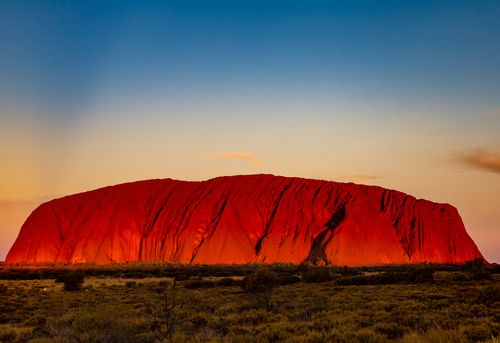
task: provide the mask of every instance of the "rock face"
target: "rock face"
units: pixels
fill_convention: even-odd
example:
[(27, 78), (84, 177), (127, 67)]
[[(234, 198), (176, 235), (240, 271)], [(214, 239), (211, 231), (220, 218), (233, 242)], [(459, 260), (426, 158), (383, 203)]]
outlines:
[(140, 260), (214, 264), (218, 263), (281, 262), (321, 261), (339, 265), (360, 266), (430, 262), (441, 263), (460, 263), (482, 256), (477, 247), (467, 233), (456, 209), (449, 205), (420, 200), (400, 192), (377, 187), (297, 178), (277, 177), (270, 175), (250, 175), (217, 178), (202, 182), (187, 182), (168, 179), (143, 181), (107, 187), (54, 200), (43, 204), (32, 213), (22, 227), (19, 236), (7, 256), (6, 263), (63, 262), (77, 263), (94, 261), (99, 264)]

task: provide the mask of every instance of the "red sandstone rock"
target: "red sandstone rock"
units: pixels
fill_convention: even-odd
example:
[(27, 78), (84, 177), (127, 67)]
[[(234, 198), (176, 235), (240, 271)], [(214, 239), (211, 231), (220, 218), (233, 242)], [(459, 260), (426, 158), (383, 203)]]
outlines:
[(270, 175), (249, 175), (245, 176), (222, 177), (202, 182), (185, 182), (168, 179), (143, 181), (113, 186), (54, 200), (43, 204), (32, 213), (22, 227), (17, 239), (6, 258), (6, 263), (63, 262), (77, 263), (94, 261), (99, 264), (140, 260), (214, 264), (218, 263), (279, 262), (323, 261), (337, 265), (360, 266), (430, 262), (439, 263), (460, 263), (483, 256), (467, 233), (456, 209), (448, 204), (439, 204), (417, 199), (403, 193), (378, 187), (296, 178), (277, 177)]

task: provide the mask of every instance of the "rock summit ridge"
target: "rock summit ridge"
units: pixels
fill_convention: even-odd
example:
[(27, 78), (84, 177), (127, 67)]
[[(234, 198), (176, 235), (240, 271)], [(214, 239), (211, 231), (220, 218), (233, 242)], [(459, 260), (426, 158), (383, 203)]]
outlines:
[(140, 260), (206, 264), (264, 262), (309, 262), (353, 266), (364, 266), (429, 262), (458, 264), (482, 256), (474, 242), (467, 233), (456, 208), (448, 204), (440, 204), (416, 198), (398, 191), (372, 186), (269, 175), (265, 174), (221, 177), (199, 182), (192, 182), (164, 179), (141, 181), (111, 186), (46, 202), (33, 211), (22, 227), (18, 237), (7, 256), (5, 263), (65, 262), (106, 264)]

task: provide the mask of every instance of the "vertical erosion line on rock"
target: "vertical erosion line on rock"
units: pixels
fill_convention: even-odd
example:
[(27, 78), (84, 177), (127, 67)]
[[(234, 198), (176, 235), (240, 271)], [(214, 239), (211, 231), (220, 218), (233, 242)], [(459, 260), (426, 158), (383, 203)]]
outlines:
[[(212, 214), (209, 222), (205, 231), (205, 233), (209, 230), (208, 228), (212, 226), (216, 227), (218, 222), (220, 219), (221, 215), (225, 208), (229, 197), (228, 192), (221, 194), (220, 199), (215, 203), (213, 208), (212, 210)], [(221, 201), (223, 203), (220, 205)]]
[[(219, 196), (219, 198), (214, 205), (210, 219), (206, 226), (200, 241), (198, 245), (194, 248), (192, 253), (191, 262), (196, 258), (200, 249), (206, 241), (212, 237), (216, 230), (224, 212), (228, 205), (233, 207), (235, 214), (237, 211), (234, 207), (232, 202), (239, 198), (241, 193), (245, 191), (245, 187), (247, 187), (244, 176), (237, 176), (233, 178), (222, 177), (212, 180), (218, 187), (214, 187), (223, 190)], [(204, 201), (210, 195), (215, 192), (209, 188), (203, 199)], [(242, 229), (242, 225), (240, 221), (240, 217), (236, 216), (239, 226), (232, 229)], [(221, 257), (224, 250), (226, 239), (225, 239), (220, 252)], [(244, 230), (241, 230), (244, 234), (248, 236)]]
[[(161, 209), (165, 208), (167, 204), (173, 203), (172, 205), (178, 205), (178, 207), (171, 206), (172, 210), (168, 212), (169, 216), (173, 218), (161, 231), (155, 232), (153, 225), (150, 225), (151, 232), (154, 232), (157, 239), (151, 243), (154, 245), (154, 252), (149, 254), (149, 257), (153, 256), (154, 259), (160, 259), (164, 260), (165, 258), (170, 261), (176, 262), (175, 257), (178, 251), (178, 236), (183, 219), (185, 216), (192, 196), (195, 191), (191, 191), (190, 186), (192, 184), (180, 183), (174, 187), (163, 201), (163, 203), (160, 207)], [(168, 257), (166, 257), (167, 238), (170, 233), (172, 235), (172, 239), (169, 243), (172, 248)], [(176, 228), (174, 225), (179, 215), (179, 208), (182, 209), (184, 205), (184, 209)], [(190, 190), (191, 192), (186, 200), (182, 199), (182, 194)], [(155, 226), (160, 214), (164, 216), (160, 209), (155, 217)], [(183, 204), (179, 205), (180, 200), (183, 200)]]
[[(331, 195), (333, 191), (335, 183), (325, 183), (324, 185), (320, 187), (311, 201), (311, 207), (312, 211), (311, 216), (311, 221), (307, 226), (306, 231), (304, 236), (307, 242), (307, 238), (310, 237), (310, 228), (315, 219), (314, 217), (314, 213), (313, 209), (315, 208), (315, 203), (318, 195), (321, 188), (326, 185), (331, 185), (330, 189), (325, 191), (327, 196), (327, 199), (325, 203), (326, 206), (330, 205), (331, 199)], [(310, 248), (309, 246), (309, 250), (310, 250), (312, 246), (312, 242)]]
[[(155, 243), (154, 251), (148, 251), (143, 249), (147, 241), (146, 239), (152, 231), (154, 233), (154, 228), (160, 215), (165, 207), (170, 201), (171, 198), (181, 184), (179, 181), (166, 195), (164, 193), (171, 183), (165, 182), (155, 193), (149, 196), (146, 202), (144, 210), (145, 214), (145, 219), (143, 224), (141, 242), (139, 255), (141, 259), (148, 261), (151, 260), (160, 260), (164, 261), (163, 249), (164, 245), (164, 240), (167, 238), (160, 239), (160, 250)], [(151, 214), (155, 209), (155, 205), (161, 196), (161, 203), (158, 210), (153, 215), (154, 217), (151, 222)]]
[(390, 195), (387, 195), (387, 198), (386, 195), (389, 191), (390, 190), (385, 189), (383, 192), (381, 199), (380, 210), (381, 212), (385, 213), (387, 209), (389, 203), (389, 199)]
[(59, 237), (61, 244), (64, 242), (65, 238), (65, 235), (64, 237), (62, 227), (59, 216), (56, 211), (55, 208), (52, 208), (52, 210), (57, 219), (58, 223), (58, 227)]
[[(163, 186), (161, 187), (154, 193), (147, 198), (145, 206), (145, 221), (143, 225), (143, 237), (148, 236), (153, 229), (163, 209), (170, 200), (172, 196), (181, 184), (181, 182), (177, 182), (174, 186), (166, 196), (163, 195), (170, 184), (171, 183), (165, 182)], [(162, 196), (164, 196), (164, 198), (159, 208), (154, 215), (155, 216), (150, 223), (151, 213), (154, 209), (157, 199)], [(146, 212), (146, 208), (150, 207), (147, 213)], [(152, 205), (150, 206), (150, 202)]]
[[(311, 222), (314, 222), (314, 205), (318, 195), (323, 187), (324, 187), (325, 183), (321, 185), (320, 185), (312, 197), (311, 202)], [(304, 187), (306, 183), (304, 181)]]
[[(293, 239), (293, 243), (296, 244), (297, 238), (300, 236), (303, 236), (303, 241), (301, 244), (302, 261), (308, 260), (306, 256), (311, 249), (312, 243), (310, 239), (309, 240), (311, 227), (313, 227), (312, 223), (316, 220), (315, 215), (315, 210), (317, 207), (316, 203), (322, 199), (326, 198), (323, 209), (329, 206), (331, 197), (331, 192), (335, 184), (334, 182), (322, 181), (318, 181), (314, 182), (315, 186), (319, 185), (307, 205), (310, 209), (310, 218), (306, 221), (302, 212), (301, 215), (301, 219), (305, 226), (305, 232), (301, 235), (300, 228), (297, 222), (296, 226)], [(319, 194), (323, 191), (324, 196), (320, 197)]]
[[(197, 255), (199, 250), (205, 241), (212, 236), (212, 235), (215, 231), (215, 229), (207, 236), (205, 238), (205, 235), (208, 231), (211, 226), (212, 226), (216, 227), (219, 220), (220, 220), (221, 214), (226, 206), (228, 199), (228, 197), (226, 197), (223, 202), (223, 203), (220, 208), (216, 211), (218, 214), (214, 216), (213, 213), (211, 220), (207, 226), (205, 232), (202, 236), (200, 242), (197, 247), (193, 249), (193, 251), (190, 263), (195, 259)], [(214, 212), (216, 207), (215, 205), (214, 210)]]
[(287, 215), (284, 220), (282, 229), (277, 249), (276, 260), (280, 262), (279, 258), (282, 248), (286, 241), (290, 236), (291, 230), (292, 232), (292, 227), (289, 223), (295, 219), (294, 214), (290, 213), (292, 206), (294, 200), (297, 207), (297, 211), (301, 212), (301, 201), (298, 197), (299, 194), (303, 194), (302, 190), (305, 188), (305, 192), (307, 192), (306, 184), (303, 179), (296, 179), (299, 181), (296, 183), (290, 183), (288, 187), (289, 191), (287, 195), (283, 195), (283, 199), (280, 203), (285, 207)]
[[(162, 232), (155, 232), (155, 226), (160, 217), (163, 213), (163, 209), (168, 207), (172, 200), (178, 193), (178, 189), (183, 188), (180, 186), (185, 186), (185, 183), (175, 180), (167, 179), (154, 193), (148, 197), (146, 206), (145, 207), (145, 219), (142, 230), (144, 235), (141, 239), (141, 246), (140, 253), (143, 259), (148, 261), (153, 260), (160, 260), (165, 261), (165, 250), (164, 252), (165, 243), (168, 233), (172, 230), (171, 227), (167, 227), (163, 228)], [(164, 235), (156, 238), (159, 238), (153, 242), (149, 236), (153, 232), (157, 237), (159, 233)], [(146, 251), (144, 248), (144, 244), (151, 244)], [(172, 261), (172, 251), (168, 260)], [(154, 217), (151, 223), (151, 216), (152, 212)], [(173, 187), (169, 190), (168, 189), (172, 184), (174, 183)]]
[[(274, 176), (272, 176), (272, 178), (266, 184), (261, 187), (262, 191), (259, 197), (258, 198), (260, 204), (262, 205), (261, 198), (263, 194), (268, 193), (267, 190), (270, 186), (278, 177)], [(269, 207), (267, 203), (263, 207), (267, 210), (268, 206)], [(273, 188), (277, 188), (275, 187), (270, 187)], [(282, 180), (281, 182), (283, 182)], [(272, 194), (272, 191), (271, 192)]]
[[(273, 199), (272, 203), (273, 209), (271, 214), (265, 226), (265, 230), (264, 230), (263, 234), (256, 244), (255, 249), (256, 256), (258, 256), (260, 252), (262, 243), (263, 241), (267, 236), (269, 232), (270, 227), (279, 205), (282, 198), (283, 193), (288, 189), (295, 178), (290, 178), (289, 181), (288, 185), (285, 186), (278, 196), (277, 200)], [(277, 188), (281, 187), (281, 185), (285, 182), (286, 178), (283, 178), (279, 184)]]
[[(302, 198), (299, 199), (298, 194), (303, 189), (306, 187), (306, 183), (304, 182), (303, 181), (299, 191), (296, 192), (294, 197), (299, 207), (297, 215), (299, 220), (305, 223), (305, 218), (304, 218), (302, 202), (303, 202)], [(299, 223), (297, 222), (294, 227), (290, 226), (288, 231), (288, 235), (289, 237), (293, 230), (293, 235), (291, 239), (291, 245), (295, 245), (297, 241), (297, 239), (300, 235), (299, 228)], [(314, 199), (317, 195), (322, 186), (314, 193), (312, 202), (314, 202)], [(311, 207), (312, 209), (312, 204)]]
[[(335, 231), (340, 225), (346, 216), (346, 209), (344, 203), (330, 218), (323, 226), (326, 229), (319, 233), (313, 241), (307, 260), (310, 262), (314, 262), (318, 258), (322, 259), (327, 263), (331, 263), (327, 259), (325, 248), (335, 235)], [(323, 241), (329, 232), (331, 233), (327, 241)]]
[[(410, 219), (412, 213), (414, 218), (410, 221), (410, 228), (404, 227), (400, 230), (398, 226), (396, 231), (399, 238), (402, 243), (402, 247), (410, 260), (416, 250), (414, 245), (415, 233), (415, 209), (416, 203), (413, 204), (413, 211), (410, 211), (410, 206), (406, 205), (408, 197), (404, 196), (402, 201), (402, 205), (394, 209), (394, 206), (391, 206), (391, 217), (404, 218), (407, 213), (407, 218)], [(396, 196), (392, 190), (391, 192), (392, 203), (393, 202), (397, 201)], [(403, 220), (403, 225), (407, 221)]]
[[(81, 228), (85, 225), (88, 219), (92, 214), (93, 211), (95, 211), (100, 208), (102, 203), (104, 199), (108, 194), (108, 192), (104, 192), (99, 200), (98, 204), (97, 205), (94, 210), (88, 211), (84, 219), (79, 226), (77, 231), (79, 232)], [(96, 259), (96, 257), (100, 255), (102, 247), (105, 242), (105, 238), (104, 238), (99, 245), (99, 246), (95, 255), (93, 258)], [(89, 202), (90, 203), (94, 201), (94, 197), (93, 196), (90, 200), (85, 203), (85, 205), (89, 205), (90, 206)], [(91, 230), (90, 237), (94, 232), (95, 228), (95, 224)], [(109, 229), (109, 226), (106, 231), (106, 236)], [(111, 261), (111, 257), (110, 259), (107, 253), (106, 254)]]
[[(194, 212), (203, 201), (211, 192), (206, 193), (206, 184), (201, 184), (197, 183), (196, 187), (188, 198), (186, 202), (185, 210), (183, 212), (179, 224), (175, 230), (174, 235), (174, 245), (176, 251), (172, 250), (172, 258), (177, 259), (179, 258), (179, 253), (180, 247), (179, 240), (180, 234), (184, 232), (188, 228), (189, 218), (188, 213), (190, 214)], [(225, 200), (223, 206), (225, 206)], [(222, 207), (221, 211), (224, 209)]]
[(225, 248), (227, 241), (227, 235), (224, 239), (223, 243), (219, 252), (219, 263), (222, 263), (222, 255), (225, 249)]

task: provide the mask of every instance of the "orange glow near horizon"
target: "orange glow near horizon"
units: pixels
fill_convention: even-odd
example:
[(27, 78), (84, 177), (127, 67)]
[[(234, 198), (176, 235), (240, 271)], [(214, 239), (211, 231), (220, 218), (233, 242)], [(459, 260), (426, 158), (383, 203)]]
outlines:
[(37, 205), (50, 199), (127, 182), (151, 179), (206, 180), (214, 177), (260, 173), (343, 182), (364, 183), (394, 189), (423, 199), (454, 205), (462, 216), (467, 230), (489, 262), (500, 262), (500, 98), (499, 93), (500, 67), (498, 54), (500, 2), (439, 2), (399, 1), (363, 6), (351, 1), (299, 2), (256, 2), (249, 6), (240, 2), (205, 2), (196, 6), (182, 1), (146, 2), (47, 2), (0, 1), (0, 245), (0, 260), (4, 259), (26, 217)]

